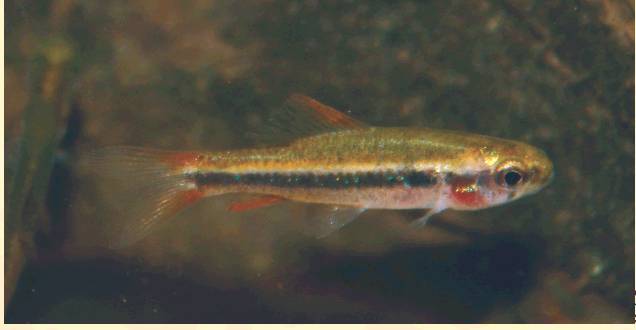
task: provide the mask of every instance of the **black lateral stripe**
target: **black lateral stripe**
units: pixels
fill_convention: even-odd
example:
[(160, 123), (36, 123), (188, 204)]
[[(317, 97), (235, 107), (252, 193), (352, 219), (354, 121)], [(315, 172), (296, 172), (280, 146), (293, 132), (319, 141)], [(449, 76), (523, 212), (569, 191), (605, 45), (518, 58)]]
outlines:
[(254, 173), (236, 174), (224, 172), (192, 173), (190, 176), (198, 186), (213, 185), (230, 185), (234, 184), (253, 185), (262, 185), (291, 188), (322, 188), (339, 189), (360, 187), (361, 188), (402, 186), (406, 188), (425, 187), (437, 184), (437, 178), (432, 172), (412, 171), (399, 172), (366, 172), (317, 174), (308, 172), (304, 173)]

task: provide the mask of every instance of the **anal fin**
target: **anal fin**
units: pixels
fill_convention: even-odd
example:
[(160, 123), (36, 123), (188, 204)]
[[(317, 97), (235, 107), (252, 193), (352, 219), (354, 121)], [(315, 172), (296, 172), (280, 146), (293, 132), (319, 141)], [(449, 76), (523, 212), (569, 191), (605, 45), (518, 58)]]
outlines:
[(234, 202), (228, 207), (228, 210), (234, 212), (242, 212), (255, 209), (266, 207), (277, 204), (281, 202), (285, 201), (285, 199), (281, 197), (268, 195), (266, 196), (261, 196), (247, 200)]

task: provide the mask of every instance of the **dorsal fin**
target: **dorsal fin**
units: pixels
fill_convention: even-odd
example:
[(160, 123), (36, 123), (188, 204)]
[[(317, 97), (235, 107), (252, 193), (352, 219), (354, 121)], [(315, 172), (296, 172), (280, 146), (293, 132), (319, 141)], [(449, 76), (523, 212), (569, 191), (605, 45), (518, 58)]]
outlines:
[(307, 96), (296, 94), (292, 94), (287, 100), (282, 108), (271, 116), (263, 127), (251, 135), (255, 142), (259, 144), (283, 144), (288, 143), (298, 138), (341, 130), (346, 130), (366, 127), (367, 125), (335, 109)]
[(299, 94), (293, 94), (289, 97), (288, 102), (300, 109), (307, 109), (314, 112), (317, 118), (321, 120), (335, 128), (348, 129), (352, 129), (365, 127), (365, 124), (327, 105), (323, 104), (316, 100), (307, 96)]

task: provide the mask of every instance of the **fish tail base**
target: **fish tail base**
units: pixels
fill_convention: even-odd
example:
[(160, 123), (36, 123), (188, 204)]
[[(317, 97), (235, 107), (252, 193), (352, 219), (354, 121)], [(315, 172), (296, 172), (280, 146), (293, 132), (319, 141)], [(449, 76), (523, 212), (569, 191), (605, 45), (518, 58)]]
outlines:
[(181, 166), (186, 166), (196, 159), (196, 153), (175, 152), (133, 147), (109, 147), (93, 151), (83, 157), (80, 161), (81, 166), (92, 173), (103, 187), (104, 196), (110, 197), (111, 202), (109, 212), (99, 212), (101, 216), (106, 216), (105, 223), (114, 234), (115, 239), (110, 239), (109, 246), (113, 248), (121, 248), (136, 242), (145, 237), (154, 229), (169, 221), (176, 214), (199, 200), (206, 195), (186, 174), (179, 170)]

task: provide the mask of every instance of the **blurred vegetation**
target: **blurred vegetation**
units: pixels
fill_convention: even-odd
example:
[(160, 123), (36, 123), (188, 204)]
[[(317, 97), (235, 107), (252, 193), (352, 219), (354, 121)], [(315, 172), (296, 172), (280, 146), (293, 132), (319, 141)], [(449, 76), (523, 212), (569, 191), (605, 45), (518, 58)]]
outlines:
[[(25, 52), (22, 57), (10, 52), (7, 57), (9, 93), (5, 118), (8, 133), (5, 137), (5, 145), (7, 164), (5, 168), (6, 209), (5, 216), (5, 304), (8, 303), (25, 262), (35, 254), (34, 236), (39, 232), (48, 230), (49, 217), (46, 207), (47, 192), (54, 161), (55, 154), (60, 142), (60, 132), (64, 132), (69, 111), (70, 85), (74, 71), (69, 68), (69, 62), (73, 61), (73, 43), (66, 37), (65, 24), (68, 7), (61, 2), (51, 9), (55, 11), (44, 24), (35, 24), (28, 26), (23, 46)], [(12, 100), (12, 91), (20, 91), (18, 95), (25, 99)], [(24, 75), (21, 79), (17, 78), (19, 69)], [(16, 102), (20, 103), (20, 108), (12, 107)], [(16, 80), (21, 80), (22, 86), (18, 85)]]
[[(5, 107), (5, 301), (6, 322), (632, 322), (634, 258), (634, 1), (540, 1), (536, 0), (450, 1), (166, 1), (29, 0), (6, 2)], [(286, 205), (243, 215), (222, 213), (227, 197), (203, 202), (184, 212), (171, 224), (129, 249), (114, 251), (104, 248), (109, 219), (99, 218), (108, 203), (95, 179), (74, 169), (82, 152), (98, 146), (122, 144), (178, 149), (227, 149), (252, 145), (245, 132), (262, 124), (290, 92), (304, 93), (378, 126), (423, 126), (463, 130), (526, 141), (547, 151), (557, 167), (553, 185), (535, 196), (500, 207), (476, 212), (443, 212), (423, 230), (412, 231), (407, 224), (418, 212), (373, 211), (327, 240), (316, 241), (301, 234), (296, 219), (308, 213), (303, 205)]]

